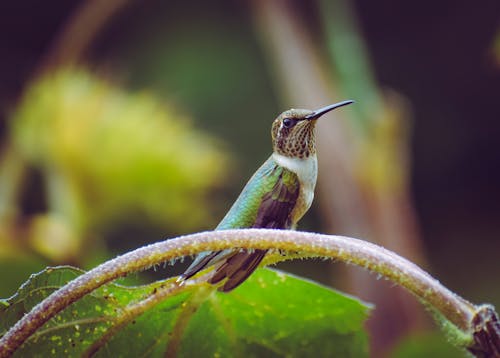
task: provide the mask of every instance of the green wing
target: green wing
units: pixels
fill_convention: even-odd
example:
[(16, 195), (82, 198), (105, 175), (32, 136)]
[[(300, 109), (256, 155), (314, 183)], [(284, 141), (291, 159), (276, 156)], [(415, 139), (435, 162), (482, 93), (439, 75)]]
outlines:
[(271, 156), (259, 169), (249, 181), (238, 198), (229, 211), (217, 227), (218, 230), (236, 228), (277, 228), (286, 229), (291, 227), (290, 216), (298, 198), (299, 192), (299, 181), (296, 174), (278, 165)]

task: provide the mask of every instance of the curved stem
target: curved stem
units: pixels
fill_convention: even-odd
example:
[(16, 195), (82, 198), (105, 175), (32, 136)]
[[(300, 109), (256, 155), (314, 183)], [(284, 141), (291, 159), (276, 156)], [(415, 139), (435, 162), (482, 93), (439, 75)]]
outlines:
[(0, 357), (6, 357), (13, 353), (23, 342), (52, 317), (75, 301), (104, 284), (115, 279), (165, 261), (205, 251), (239, 248), (272, 249), (304, 253), (311, 257), (327, 257), (360, 266), (377, 273), (404, 287), (441, 314), (454, 325), (465, 332), (469, 332), (472, 326), (471, 322), (478, 308), (450, 291), (413, 263), (377, 245), (353, 238), (294, 231), (262, 229), (240, 229), (197, 233), (145, 246), (106, 262), (75, 279), (49, 296), (37, 305), (11, 328), (0, 340)]

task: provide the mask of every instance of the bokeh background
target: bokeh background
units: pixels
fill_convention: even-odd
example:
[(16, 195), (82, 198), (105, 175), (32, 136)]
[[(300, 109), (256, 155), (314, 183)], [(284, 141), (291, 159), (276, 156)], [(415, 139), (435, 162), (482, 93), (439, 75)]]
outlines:
[[(500, 137), (500, 3), (494, 0), (421, 2), (379, 1), (197, 1), (56, 0), (46, 1), (0, 2), (0, 297), (10, 296), (29, 275), (48, 265), (70, 264), (87, 268), (117, 254), (166, 237), (214, 228), (251, 174), (270, 153), (270, 125), (275, 116), (289, 107), (314, 108), (345, 99), (354, 99), (357, 103), (332, 115), (318, 127), (320, 171), (315, 203), (299, 229), (348, 235), (377, 242), (422, 265), (449, 288), (475, 303), (489, 302), (500, 306), (500, 153), (497, 142)], [(368, 327), (372, 330), (372, 351), (374, 356), (406, 349), (423, 336), (432, 336), (433, 326), (414, 299), (370, 275), (321, 261), (285, 263), (279, 267), (312, 278), (378, 304)], [(162, 276), (181, 272), (186, 262), (156, 274)]]

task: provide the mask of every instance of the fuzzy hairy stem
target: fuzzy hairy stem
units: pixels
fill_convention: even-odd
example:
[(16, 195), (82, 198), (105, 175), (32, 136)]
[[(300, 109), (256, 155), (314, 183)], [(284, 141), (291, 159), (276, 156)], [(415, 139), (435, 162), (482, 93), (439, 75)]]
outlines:
[[(294, 231), (262, 229), (241, 229), (237, 230), (211, 231), (188, 235), (145, 246), (106, 262), (70, 282), (52, 294), (37, 305), (11, 328), (0, 340), (0, 357), (8, 357), (28, 338), (39, 328), (56, 314), (77, 300), (106, 283), (134, 272), (146, 269), (156, 264), (205, 251), (239, 248), (272, 249), (302, 253), (310, 257), (326, 257), (363, 267), (384, 277), (405, 288), (442, 315), (449, 322), (470, 337), (471, 347), (478, 331), (487, 333), (497, 331), (487, 329), (488, 323), (496, 324), (494, 318), (498, 315), (491, 309), (489, 313), (493, 318), (478, 326), (476, 320), (480, 308), (463, 299), (446, 288), (419, 267), (405, 259), (377, 245), (353, 238)], [(473, 349), (483, 349), (476, 347), (482, 344), (476, 340)]]

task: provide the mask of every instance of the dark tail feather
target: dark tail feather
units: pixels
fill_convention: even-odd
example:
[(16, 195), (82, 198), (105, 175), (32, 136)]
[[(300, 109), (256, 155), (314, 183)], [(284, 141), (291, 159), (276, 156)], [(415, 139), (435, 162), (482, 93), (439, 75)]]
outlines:
[(228, 280), (218, 289), (223, 292), (228, 292), (235, 288), (247, 279), (252, 272), (256, 269), (268, 250), (255, 250), (250, 252), (246, 251), (239, 252), (227, 259), (216, 271), (213, 277), (208, 281), (213, 284), (220, 282), (225, 278)]
[(198, 256), (197, 258), (188, 268), (182, 275), (180, 275), (177, 281), (183, 281), (188, 279), (196, 274), (200, 271), (206, 268), (209, 264), (216, 256), (220, 254), (220, 251), (213, 251), (215, 252), (210, 252), (203, 256)]

